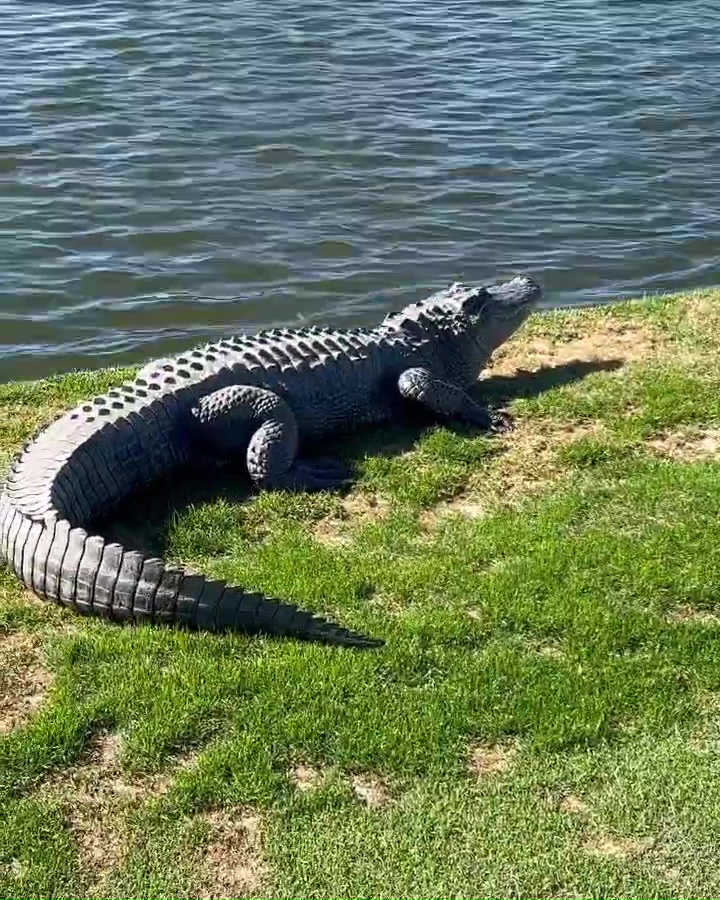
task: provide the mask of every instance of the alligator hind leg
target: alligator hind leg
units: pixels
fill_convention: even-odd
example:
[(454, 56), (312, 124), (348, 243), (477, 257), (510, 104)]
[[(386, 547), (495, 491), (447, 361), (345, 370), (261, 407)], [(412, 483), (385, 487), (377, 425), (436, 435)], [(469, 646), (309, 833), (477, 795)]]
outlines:
[(347, 483), (348, 473), (346, 468), (331, 460), (313, 464), (296, 459), (299, 441), (298, 428), (294, 413), (288, 404), (274, 392), (256, 386), (236, 385), (221, 389), (202, 398), (192, 413), (198, 438), (226, 457), (234, 455), (246, 448), (246, 462), (250, 477), (258, 487), (291, 490), (314, 490), (329, 489)]
[(441, 417), (458, 420), (478, 427), (487, 431), (499, 432), (508, 430), (511, 425), (510, 417), (504, 412), (492, 412), (478, 403), (468, 394), (456, 385), (438, 378), (428, 369), (418, 367), (405, 370), (398, 379), (398, 389), (403, 397), (419, 404)]

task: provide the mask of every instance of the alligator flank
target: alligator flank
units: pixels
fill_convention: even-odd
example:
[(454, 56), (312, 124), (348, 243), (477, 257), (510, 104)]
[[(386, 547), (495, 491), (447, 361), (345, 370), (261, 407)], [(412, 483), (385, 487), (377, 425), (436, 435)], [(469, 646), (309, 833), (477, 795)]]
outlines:
[(180, 356), (156, 360), (143, 367), (136, 379), (71, 410), (40, 432), (13, 461), (0, 501), (0, 559), (37, 596), (71, 607), (81, 614), (102, 616), (117, 622), (170, 624), (210, 631), (232, 630), (283, 635), (353, 647), (371, 647), (383, 644), (285, 603), (220, 581), (207, 580), (88, 532), (90, 523), (113, 508), (132, 491), (211, 453), (223, 458), (243, 456), (249, 475), (258, 488), (325, 490), (345, 482), (347, 473), (334, 461), (311, 464), (297, 457), (305, 443), (324, 436), (346, 433), (361, 426), (399, 421), (410, 403), (423, 406), (441, 419), (457, 419), (491, 431), (501, 423), (467, 393), (492, 354), (520, 325), (542, 293), (537, 283), (522, 275), (502, 284), (472, 289), (458, 284), (389, 316), (376, 328), (271, 330), (205, 345)]

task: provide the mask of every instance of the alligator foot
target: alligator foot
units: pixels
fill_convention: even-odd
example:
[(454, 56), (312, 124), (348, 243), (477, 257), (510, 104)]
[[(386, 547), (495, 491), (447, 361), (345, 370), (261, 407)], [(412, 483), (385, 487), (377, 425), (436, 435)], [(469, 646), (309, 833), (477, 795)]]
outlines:
[(491, 410), (476, 404), (468, 406), (451, 418), (472, 429), (477, 429), (491, 435), (508, 433), (513, 427), (513, 420), (509, 413), (503, 410)]
[(493, 434), (503, 434), (513, 430), (514, 424), (512, 416), (506, 410), (493, 410), (489, 415), (490, 419), (490, 423), (487, 430)]
[(478, 403), (466, 391), (454, 384), (436, 376), (428, 369), (421, 367), (412, 367), (405, 370), (398, 379), (398, 390), (402, 397), (430, 411), (443, 420), (455, 421), (492, 433), (503, 433), (511, 428), (511, 419), (505, 411), (492, 411)]

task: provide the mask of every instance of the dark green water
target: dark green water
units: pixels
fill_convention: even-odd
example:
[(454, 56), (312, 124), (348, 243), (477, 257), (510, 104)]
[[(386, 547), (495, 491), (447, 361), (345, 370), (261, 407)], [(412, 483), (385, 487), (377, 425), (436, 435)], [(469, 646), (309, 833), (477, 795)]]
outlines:
[(322, 322), (345, 325), (373, 322), (386, 311), (455, 279), (484, 280), (526, 269), (541, 277), (552, 305), (607, 301), (627, 294), (692, 287), (720, 282), (720, 3), (616, 0), (493, 0), (440, 3), (421, 0), (174, 2), (43, 2), (0, 2), (0, 380), (41, 375), (68, 368), (134, 361), (237, 330), (279, 323)]

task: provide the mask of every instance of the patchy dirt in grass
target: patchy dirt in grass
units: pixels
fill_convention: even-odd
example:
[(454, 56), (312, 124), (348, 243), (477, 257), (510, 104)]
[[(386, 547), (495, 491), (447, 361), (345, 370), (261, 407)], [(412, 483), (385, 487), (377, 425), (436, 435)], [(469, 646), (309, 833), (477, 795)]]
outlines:
[(709, 611), (700, 609), (696, 609), (689, 605), (683, 604), (669, 611), (666, 618), (669, 622), (680, 623), (693, 623), (717, 627), (720, 623), (720, 616)]
[(589, 806), (578, 796), (570, 793), (565, 795), (559, 800), (558, 809), (563, 812), (572, 815), (583, 815), (589, 812)]
[(0, 634), (0, 734), (6, 733), (26, 722), (43, 703), (52, 681), (52, 675), (44, 665), (40, 637), (30, 634), (13, 632), (8, 634)]
[(390, 805), (393, 801), (392, 795), (387, 785), (380, 777), (370, 774), (356, 774), (351, 777), (351, 785), (356, 797), (370, 808), (377, 809), (384, 808)]
[(647, 446), (655, 455), (665, 458), (689, 462), (710, 459), (720, 459), (720, 428), (708, 429), (685, 429), (681, 431), (670, 432), (648, 441)]
[(349, 495), (341, 500), (341, 505), (347, 519), (352, 519), (355, 521), (376, 521), (386, 515), (390, 507), (388, 501), (375, 495), (360, 492), (358, 493)]
[(720, 757), (720, 692), (703, 689), (695, 692), (695, 708), (702, 718), (692, 731), (688, 738), (688, 747), (692, 752), (711, 756), (715, 758)]
[(425, 529), (432, 530), (443, 515), (454, 514), (469, 518), (479, 518), (491, 514), (501, 508), (512, 507), (555, 486), (569, 474), (568, 466), (559, 459), (559, 450), (577, 440), (586, 437), (602, 437), (606, 426), (599, 422), (582, 423), (575, 426), (558, 425), (545, 421), (532, 423), (519, 421), (514, 430), (501, 438), (504, 452), (496, 455), (481, 472), (471, 478), (467, 490), (448, 501), (440, 503), (421, 514), (420, 522)]
[[(688, 741), (688, 747), (694, 753), (701, 755), (711, 756), (716, 759), (720, 753), (720, 735), (708, 728), (701, 726), (696, 732), (691, 735)], [(717, 714), (717, 708), (713, 711)]]
[(76, 843), (81, 868), (88, 878), (88, 896), (100, 896), (106, 877), (121, 863), (128, 838), (124, 818), (129, 799), (135, 797), (139, 786), (130, 785), (120, 776), (118, 762), (121, 743), (118, 734), (104, 733), (97, 736), (82, 759), (69, 769), (54, 773), (44, 780), (37, 791), (38, 799), (60, 805), (70, 832)]
[(7, 864), (0, 864), (0, 873), (4, 873), (15, 879), (21, 879), (25, 877), (27, 873), (27, 866), (20, 860), (16, 858), (12, 858)]
[(517, 747), (510, 743), (482, 743), (472, 746), (469, 758), (469, 771), (479, 780), (489, 776), (499, 775), (508, 771), (511, 767), (518, 753)]
[(624, 859), (638, 856), (652, 849), (655, 845), (657, 839), (650, 837), (634, 838), (606, 835), (596, 835), (587, 839), (584, 846), (586, 851), (594, 855), (604, 857), (612, 857), (618, 859)]
[(315, 790), (320, 786), (325, 776), (325, 774), (322, 769), (312, 766), (300, 763), (292, 767), (289, 774), (291, 781), (297, 789), (304, 792)]
[(91, 806), (84, 804), (74, 808), (68, 805), (66, 814), (69, 828), (76, 844), (79, 860), (79, 865), (87, 884), (86, 891), (88, 897), (97, 898), (106, 896), (105, 888), (110, 875), (121, 863), (125, 855), (130, 838), (124, 821), (120, 816), (101, 815)]
[(522, 331), (506, 344), (498, 348), (491, 361), (491, 372), (495, 375), (514, 375), (524, 372), (534, 372), (542, 368), (559, 366), (574, 362), (633, 362), (656, 354), (663, 344), (663, 337), (650, 325), (608, 318), (574, 325), (569, 321), (561, 334), (529, 336)]
[(263, 896), (268, 884), (268, 872), (262, 856), (261, 837), (261, 818), (251, 810), (240, 808), (233, 810), (221, 810), (204, 813), (201, 817), (210, 828), (209, 842), (203, 854), (203, 871), (198, 888), (191, 896), (204, 900), (224, 900), (228, 898), (241, 898)]
[(81, 869), (88, 878), (88, 897), (103, 897), (107, 878), (121, 862), (131, 843), (127, 825), (128, 815), (148, 799), (158, 796), (168, 789), (177, 770), (193, 764), (195, 756), (191, 754), (176, 759), (173, 771), (159, 774), (130, 776), (123, 771), (121, 764), (122, 737), (114, 732), (102, 732), (94, 737), (85, 753), (72, 767), (49, 774), (36, 789), (36, 799), (59, 806), (65, 818), (68, 829), (76, 843)]
[(368, 523), (382, 520), (387, 514), (390, 508), (390, 503), (387, 499), (380, 496), (362, 491), (357, 491), (349, 494), (340, 501), (340, 516), (327, 517), (320, 520), (313, 526), (312, 533), (320, 543), (346, 545), (352, 543), (352, 529)]
[[(376, 809), (383, 808), (393, 803), (393, 797), (390, 789), (383, 779), (372, 773), (351, 774), (347, 780), (356, 798), (369, 807)], [(318, 767), (308, 765), (300, 763), (292, 767), (289, 773), (290, 780), (300, 792), (310, 792), (318, 789), (328, 775), (328, 770)]]
[[(680, 868), (673, 864), (678, 862), (676, 854), (669, 854), (658, 853), (653, 861), (658, 865), (658, 869), (671, 885), (672, 896), (681, 897), (692, 897), (698, 893), (698, 881), (696, 872), (692, 867), (684, 866)], [(663, 856), (669, 856), (672, 861), (670, 865), (664, 865)]]
[(565, 650), (561, 642), (547, 639), (529, 639), (524, 642), (529, 650), (547, 659), (559, 660), (565, 658)]
[(716, 691), (701, 689), (696, 692), (696, 704), (699, 711), (702, 715), (710, 718), (702, 728), (702, 733), (706, 736), (708, 729), (707, 725), (714, 726), (716, 722), (720, 725), (720, 694)]
[[(521, 497), (526, 497), (546, 488), (556, 482), (566, 473), (567, 469), (558, 459), (558, 449), (580, 438), (598, 435), (603, 427), (600, 423), (586, 423), (575, 426), (559, 426), (548, 423), (534, 423), (518, 422), (515, 429), (503, 438), (505, 452), (497, 456), (488, 467), (487, 477), (477, 479), (470, 489), (478, 493), (484, 490), (510, 504)], [(462, 502), (465, 498), (455, 498)]]
[(43, 781), (38, 790), (43, 795), (61, 799), (70, 796), (74, 801), (111, 799), (114, 804), (124, 799), (132, 801), (160, 795), (168, 789), (179, 769), (186, 768), (194, 763), (197, 754), (179, 755), (172, 760), (172, 771), (166, 770), (160, 773), (130, 775), (123, 770), (121, 763), (123, 745), (122, 736), (115, 732), (102, 732), (94, 737), (87, 750), (74, 766), (64, 770), (53, 772)]
[(466, 614), (469, 618), (478, 623), (483, 624), (485, 620), (484, 612), (480, 609), (471, 607), (467, 609)]

